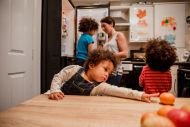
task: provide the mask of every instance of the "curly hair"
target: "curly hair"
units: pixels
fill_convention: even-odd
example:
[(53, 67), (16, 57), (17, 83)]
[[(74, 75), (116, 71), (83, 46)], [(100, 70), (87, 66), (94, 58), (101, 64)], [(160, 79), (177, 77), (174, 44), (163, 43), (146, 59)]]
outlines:
[(102, 18), (100, 22), (102, 23), (106, 23), (112, 25), (114, 28), (115, 26), (115, 20), (110, 16), (106, 16), (108, 17), (104, 17), (103, 20)]
[(106, 61), (111, 61), (113, 63), (114, 69), (116, 68), (120, 61), (120, 58), (114, 55), (113, 52), (106, 50), (96, 49), (92, 51), (89, 55), (84, 65), (85, 71), (88, 71), (89, 69), (89, 65), (92, 64), (95, 66), (99, 64), (100, 63), (105, 60)]
[(175, 53), (175, 48), (170, 45), (165, 40), (164, 40), (153, 39), (148, 41), (146, 46), (145, 49), (145, 56), (146, 62), (150, 68), (157, 71), (161, 71), (163, 72), (168, 70), (173, 65), (177, 58), (176, 51)]
[(79, 31), (82, 32), (88, 32), (93, 30), (97, 31), (98, 29), (99, 24), (95, 21), (96, 20), (91, 18), (85, 17), (81, 19), (79, 23)]

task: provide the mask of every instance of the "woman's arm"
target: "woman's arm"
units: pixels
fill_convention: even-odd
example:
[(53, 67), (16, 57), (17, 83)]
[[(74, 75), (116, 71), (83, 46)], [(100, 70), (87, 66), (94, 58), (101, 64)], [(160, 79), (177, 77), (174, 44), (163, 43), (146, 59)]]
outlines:
[(119, 32), (118, 33), (116, 39), (119, 50), (119, 51), (116, 55), (120, 57), (121, 58), (126, 58), (127, 56), (127, 42), (125, 37), (123, 33)]

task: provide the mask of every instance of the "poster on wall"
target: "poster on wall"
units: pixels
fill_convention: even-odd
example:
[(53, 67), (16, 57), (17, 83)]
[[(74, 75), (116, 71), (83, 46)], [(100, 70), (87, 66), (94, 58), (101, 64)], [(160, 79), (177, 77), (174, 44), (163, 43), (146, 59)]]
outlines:
[(176, 3), (160, 4), (158, 3), (154, 5), (155, 17), (155, 38), (160, 38), (165, 40), (173, 46), (174, 46), (181, 49), (185, 47), (185, 4), (179, 3), (180, 4)]
[(153, 6), (149, 5), (142, 5), (144, 6), (136, 5), (132, 5), (130, 9), (130, 42), (146, 42), (148, 39), (153, 38)]
[(172, 45), (173, 44), (175, 44), (176, 40), (176, 34), (177, 24), (175, 18), (171, 16), (167, 16), (169, 17), (165, 17), (161, 20), (160, 25), (161, 31), (164, 33), (162, 38)]
[(102, 32), (101, 27), (100, 20), (105, 17), (109, 15), (109, 6), (107, 5), (104, 6), (91, 6), (77, 7), (77, 18), (76, 33), (77, 33), (76, 44), (77, 46), (77, 42), (80, 37), (81, 33), (81, 32), (78, 31), (79, 21), (82, 19), (80, 18), (86, 17), (90, 17), (95, 19), (99, 24), (99, 28), (98, 32), (94, 35), (93, 34), (94, 44), (95, 42), (94, 47), (95, 49), (97, 45), (97, 39), (98, 33)]

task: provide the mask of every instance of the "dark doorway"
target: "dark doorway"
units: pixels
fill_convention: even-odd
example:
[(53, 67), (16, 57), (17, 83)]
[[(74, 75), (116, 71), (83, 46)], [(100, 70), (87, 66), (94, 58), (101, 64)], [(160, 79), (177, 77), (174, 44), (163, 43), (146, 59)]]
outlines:
[(59, 72), (60, 71), (61, 63), (61, 20), (62, 4), (62, 0), (42, 0), (42, 30), (41, 57), (41, 93), (43, 93), (49, 90), (52, 78), (53, 78), (54, 74)]

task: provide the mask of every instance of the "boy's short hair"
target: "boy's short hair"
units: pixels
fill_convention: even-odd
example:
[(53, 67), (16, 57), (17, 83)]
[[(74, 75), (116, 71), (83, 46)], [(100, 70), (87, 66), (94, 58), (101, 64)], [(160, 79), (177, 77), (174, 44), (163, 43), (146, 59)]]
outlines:
[(169, 70), (172, 65), (173, 65), (177, 58), (175, 50), (175, 48), (170, 45), (170, 44), (166, 42), (168, 41), (156, 39), (151, 39), (153, 40), (149, 40), (146, 45), (145, 50), (145, 56), (146, 62), (151, 69), (159, 71), (165, 71)]
[(82, 32), (88, 32), (93, 30), (97, 31), (98, 29), (99, 24), (95, 21), (96, 20), (89, 17), (85, 17), (81, 19), (79, 23), (79, 31)]
[(97, 65), (103, 61), (105, 60), (106, 62), (107, 60), (112, 62), (115, 70), (115, 68), (116, 68), (120, 61), (120, 58), (114, 55), (113, 52), (106, 50), (98, 49), (96, 49), (92, 51), (89, 55), (86, 61), (84, 67), (86, 72), (89, 68), (89, 65), (92, 64), (96, 66)]

